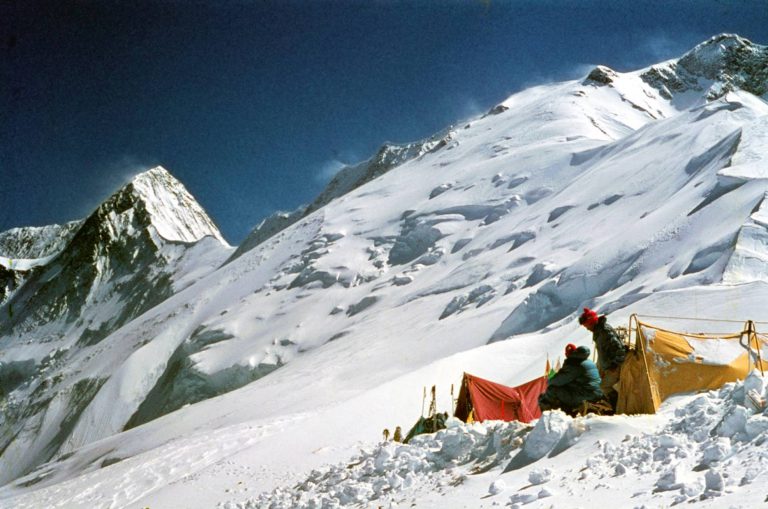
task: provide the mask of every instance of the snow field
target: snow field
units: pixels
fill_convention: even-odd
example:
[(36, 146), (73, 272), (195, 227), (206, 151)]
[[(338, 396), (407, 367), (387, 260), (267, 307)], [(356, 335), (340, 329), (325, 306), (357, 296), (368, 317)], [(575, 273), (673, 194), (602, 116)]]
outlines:
[(447, 485), (458, 485), (464, 482), (467, 474), (462, 468), (474, 463), (474, 468), (488, 468), (498, 464), (499, 458), (508, 457), (510, 451), (519, 446), (521, 437), (530, 427), (517, 422), (508, 423), (499, 421), (467, 425), (451, 417), (447, 428), (436, 433), (417, 436), (408, 445), (390, 441), (380, 443), (368, 449), (364, 449), (347, 463), (313, 470), (308, 478), (292, 487), (278, 488), (257, 498), (239, 503), (225, 502), (219, 505), (223, 509), (253, 509), (267, 507), (271, 509), (306, 508), (329, 508), (366, 504), (373, 500), (383, 507), (395, 507), (424, 492), (443, 489)]

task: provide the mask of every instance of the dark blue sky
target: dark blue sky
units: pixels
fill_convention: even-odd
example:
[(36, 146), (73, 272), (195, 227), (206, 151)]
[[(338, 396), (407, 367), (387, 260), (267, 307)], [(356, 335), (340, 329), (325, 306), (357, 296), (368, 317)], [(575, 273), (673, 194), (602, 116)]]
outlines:
[(582, 77), (588, 65), (602, 64), (628, 71), (680, 55), (696, 44), (720, 32), (734, 32), (762, 44), (768, 44), (768, 2), (764, 0), (567, 1), (425, 0), (414, 2), (364, 0), (356, 1), (56, 1), (12, 0), (0, 3), (0, 29), (3, 47), (0, 83), (0, 231), (16, 226), (58, 223), (82, 217), (138, 171), (160, 163), (177, 176), (208, 211), (231, 243), (238, 243), (255, 224), (275, 209), (289, 210), (316, 197), (338, 163), (367, 159), (383, 141), (405, 142), (423, 138), (452, 123), (487, 110), (513, 92), (538, 83)]

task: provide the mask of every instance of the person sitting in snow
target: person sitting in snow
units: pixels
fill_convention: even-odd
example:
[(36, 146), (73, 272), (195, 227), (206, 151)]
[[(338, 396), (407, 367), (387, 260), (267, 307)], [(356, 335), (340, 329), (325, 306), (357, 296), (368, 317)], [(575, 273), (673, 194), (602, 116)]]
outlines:
[(601, 382), (597, 367), (589, 358), (590, 354), (589, 348), (584, 346), (577, 347), (572, 344), (567, 344), (565, 351), (566, 358), (561, 369), (549, 380), (547, 389), (539, 398), (539, 405), (542, 410), (560, 409), (570, 414), (575, 414), (584, 401), (598, 401), (604, 396), (600, 388)]
[(616, 332), (608, 323), (605, 315), (598, 316), (597, 312), (585, 307), (579, 319), (579, 323), (592, 333), (598, 356), (597, 365), (602, 382), (601, 389), (611, 405), (615, 409), (618, 398), (618, 394), (614, 386), (619, 382), (621, 367), (625, 359), (626, 348)]

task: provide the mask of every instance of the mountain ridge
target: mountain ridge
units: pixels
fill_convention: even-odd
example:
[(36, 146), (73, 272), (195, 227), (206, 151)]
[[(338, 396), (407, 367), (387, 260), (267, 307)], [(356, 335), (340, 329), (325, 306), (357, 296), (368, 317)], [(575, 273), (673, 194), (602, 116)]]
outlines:
[(452, 129), (449, 128), (420, 141), (400, 144), (384, 143), (371, 158), (359, 163), (345, 166), (339, 170), (316, 198), (308, 204), (300, 206), (289, 212), (277, 212), (262, 220), (246, 237), (228, 261), (232, 261), (269, 238), (336, 199), (382, 175), (388, 171), (412, 159), (417, 158), (447, 145), (452, 137)]
[(0, 233), (0, 257), (11, 259), (36, 259), (48, 257), (57, 254), (68, 242), (82, 224), (82, 220), (76, 220), (60, 225), (50, 225), (39, 227), (26, 227), (12, 228)]

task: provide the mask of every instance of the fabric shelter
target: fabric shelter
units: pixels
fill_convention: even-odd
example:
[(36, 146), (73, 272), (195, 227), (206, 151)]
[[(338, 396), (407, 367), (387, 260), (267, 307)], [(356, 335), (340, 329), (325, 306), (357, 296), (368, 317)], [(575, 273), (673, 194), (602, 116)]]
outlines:
[(636, 331), (636, 340), (623, 365), (618, 389), (619, 395), (617, 413), (633, 414), (655, 413), (663, 401), (672, 395), (720, 388), (726, 383), (742, 380), (754, 369), (765, 370), (768, 365), (763, 359), (763, 354), (768, 352), (768, 339), (756, 333), (753, 322), (747, 322), (742, 331), (729, 334), (695, 334), (670, 331), (639, 321), (633, 316), (636, 326), (629, 329)]
[(494, 420), (529, 422), (540, 417), (541, 413), (538, 404), (538, 398), (547, 389), (547, 377), (543, 376), (516, 387), (510, 387), (464, 373), (463, 379), (456, 406), (454, 416), (466, 422), (471, 415), (475, 421)]

